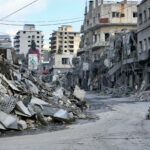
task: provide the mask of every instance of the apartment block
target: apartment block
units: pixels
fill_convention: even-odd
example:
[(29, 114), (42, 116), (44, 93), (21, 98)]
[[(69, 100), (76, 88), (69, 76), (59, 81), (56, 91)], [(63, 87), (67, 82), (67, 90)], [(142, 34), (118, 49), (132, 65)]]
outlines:
[(58, 30), (53, 32), (51, 38), (50, 37), (51, 51), (53, 53), (57, 53), (68, 54), (66, 53), (76, 54), (79, 47), (80, 39), (80, 32), (77, 32), (73, 31), (72, 26), (69, 26), (65, 25), (60, 27), (59, 26)]
[(14, 38), (14, 46), (15, 50), (18, 54), (22, 54), (26, 55), (27, 54), (29, 49), (30, 49), (32, 40), (34, 40), (36, 44), (37, 49), (39, 49), (40, 53), (43, 48), (44, 39), (42, 38), (44, 37), (42, 33), (42, 31), (38, 30), (36, 30), (35, 25), (31, 24), (25, 24), (24, 26), (24, 30), (20, 30), (17, 32), (15, 37)]
[(150, 1), (148, 0), (142, 0), (142, 1), (138, 6), (138, 55), (139, 60), (145, 60), (149, 58), (150, 54), (149, 52), (150, 48)]
[(90, 7), (86, 6), (85, 11), (85, 15), (84, 22), (81, 28), (82, 35), (82, 39), (78, 53), (80, 55), (84, 53), (86, 58), (87, 57), (91, 56), (93, 62), (96, 59), (100, 59), (101, 56), (106, 50), (110, 45), (110, 41), (111, 37), (118, 33), (123, 32), (129, 32), (129, 31), (137, 28), (137, 1), (127, 1), (125, 0), (121, 2), (109, 1), (105, 1), (101, 0), (101, 2), (99, 2), (99, 0), (91, 1), (93, 0), (89, 1), (89, 6)]

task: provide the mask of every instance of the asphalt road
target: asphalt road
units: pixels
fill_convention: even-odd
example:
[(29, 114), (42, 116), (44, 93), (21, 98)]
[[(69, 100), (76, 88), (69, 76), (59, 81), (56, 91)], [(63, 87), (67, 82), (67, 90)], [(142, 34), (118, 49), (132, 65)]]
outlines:
[(89, 112), (97, 114), (100, 119), (95, 121), (84, 124), (80, 124), (69, 126), (68, 129), (53, 132), (49, 132), (40, 134), (32, 135), (20, 136), (12, 137), (0, 138), (0, 150), (150, 150), (150, 121), (145, 120), (145, 116), (149, 106), (150, 106), (150, 102), (139, 102), (133, 103), (129, 98), (115, 99), (111, 99), (107, 97), (101, 97), (91, 94), (89, 94), (87, 98), (88, 103), (91, 104)]

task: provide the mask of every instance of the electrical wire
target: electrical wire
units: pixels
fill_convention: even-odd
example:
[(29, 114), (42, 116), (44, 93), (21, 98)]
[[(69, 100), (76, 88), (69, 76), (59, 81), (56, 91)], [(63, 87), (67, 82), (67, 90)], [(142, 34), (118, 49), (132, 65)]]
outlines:
[[(52, 24), (37, 24), (34, 26), (47, 26), (60, 25), (68, 24), (75, 23), (83, 21), (84, 20), (75, 20), (77, 21), (65, 22)], [(24, 26), (24, 24), (14, 24), (4, 23), (0, 23), (0, 25), (14, 26)]]
[[(63, 22), (52, 24), (35, 24), (35, 26), (50, 26), (61, 25), (75, 23), (83, 21), (83, 18), (82, 20), (78, 20), (67, 22)], [(0, 25), (14, 26), (24, 26), (24, 24), (14, 24), (4, 23), (0, 23)], [(108, 15), (112, 13), (113, 12), (109, 12), (103, 15), (100, 16), (102, 17), (107, 16)], [(124, 10), (131, 7), (135, 6), (135, 4), (131, 5), (129, 5), (129, 6), (124, 8)], [(114, 11), (118, 11), (121, 9), (117, 9)], [(37, 0), (35, 1), (34, 2), (39, 1)], [(0, 20), (1, 22), (1, 18)], [(31, 6), (31, 3), (30, 4)], [(29, 4), (28, 3), (28, 5), (29, 5)], [(33, 3), (33, 2), (32, 2), (32, 3)]]
[(22, 23), (27, 22), (32, 23), (30, 22), (35, 23), (39, 23), (43, 22), (41, 23), (46, 22), (54, 22), (67, 21), (75, 20), (79, 19), (83, 19), (83, 17), (78, 17), (74, 18), (65, 19), (55, 20), (50, 20), (46, 21), (46, 20), (41, 21), (43, 20), (36, 21), (38, 20), (34, 21), (30, 21), (28, 20), (29, 21), (25, 21), (21, 20), (23, 21), (19, 20), (21, 21), (17, 20), (19, 21), (8, 20), (2, 21), (5, 22), (17, 22)]
[(40, 0), (35, 0), (30, 3), (15, 11), (11, 13), (6, 16), (1, 18), (0, 21), (2, 21), (11, 16), (24, 9), (36, 2)]

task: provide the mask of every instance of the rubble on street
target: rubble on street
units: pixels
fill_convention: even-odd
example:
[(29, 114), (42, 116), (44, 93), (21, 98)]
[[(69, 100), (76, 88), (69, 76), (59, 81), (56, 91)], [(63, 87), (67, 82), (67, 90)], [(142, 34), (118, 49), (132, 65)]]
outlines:
[(64, 88), (63, 84), (59, 78), (55, 80), (51, 83), (44, 83), (39, 75), (35, 71), (31, 71), (21, 66), (10, 63), (9, 61), (0, 57), (0, 96), (0, 130), (24, 130), (29, 128), (31, 129), (35, 129), (39, 126), (43, 125), (47, 126), (56, 121), (61, 123), (74, 121), (76, 119), (81, 117), (83, 113), (83, 109), (86, 108), (86, 104), (84, 101), (84, 97), (86, 93), (85, 91), (76, 86), (73, 90), (69, 91)]

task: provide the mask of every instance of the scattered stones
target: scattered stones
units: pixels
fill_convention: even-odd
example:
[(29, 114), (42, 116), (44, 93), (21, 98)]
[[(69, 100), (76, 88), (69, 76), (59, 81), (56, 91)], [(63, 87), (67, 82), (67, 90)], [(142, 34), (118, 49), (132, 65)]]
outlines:
[[(65, 84), (66, 80), (64, 75), (57, 75), (51, 83), (46, 83), (42, 81), (40, 75), (34, 71), (31, 71), (21, 66), (17, 66), (13, 64), (6, 60), (1, 60), (0, 57), (0, 61), (4, 66), (8, 66), (0, 75), (0, 130), (16, 129), (17, 130), (24, 130), (29, 128), (34, 129), (38, 128), (39, 125), (43, 125), (45, 126), (49, 125), (53, 121), (58, 121), (61, 123), (73, 121), (76, 118), (83, 118), (87, 117), (82, 114), (82, 112), (84, 107), (86, 107), (86, 104), (84, 100), (84, 97), (86, 93), (83, 89), (82, 91), (77, 85), (75, 88), (71, 87), (71, 90), (65, 89)], [(7, 72), (10, 74), (6, 76)]]

